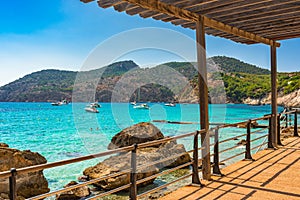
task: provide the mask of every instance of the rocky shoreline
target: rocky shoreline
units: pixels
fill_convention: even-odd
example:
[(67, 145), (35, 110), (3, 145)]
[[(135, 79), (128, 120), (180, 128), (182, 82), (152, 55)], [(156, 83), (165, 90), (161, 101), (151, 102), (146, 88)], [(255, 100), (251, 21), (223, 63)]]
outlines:
[[(279, 106), (295, 108), (296, 107), (300, 107), (300, 89), (289, 94), (285, 95), (281, 93), (278, 94), (278, 104)], [(243, 101), (244, 104), (253, 105), (260, 105), (271, 104), (271, 94), (269, 94), (264, 97), (265, 98), (257, 99), (248, 98), (244, 100)]]
[[(170, 141), (165, 143), (149, 147), (141, 148), (137, 149), (137, 179), (139, 180), (156, 174), (166, 169), (178, 166), (191, 161), (191, 157), (186, 151), (184, 145), (175, 143), (177, 141)], [(160, 130), (152, 124), (143, 122), (124, 129), (113, 137), (107, 148), (110, 150), (133, 145), (162, 139), (166, 138)], [(94, 166), (89, 167), (83, 170), (83, 176), (78, 178), (79, 183), (120, 172), (131, 169), (131, 151), (113, 155), (105, 159)], [(59, 200), (71, 200), (82, 199), (111, 190), (130, 183), (130, 173), (126, 173), (115, 177), (108, 178), (90, 185), (81, 187), (61, 194), (55, 197)], [(46, 163), (48, 161), (41, 155), (28, 150), (22, 151), (10, 148), (7, 144), (0, 143), (0, 171), (6, 171), (12, 168), (19, 168)], [(21, 200), (45, 193), (49, 192), (48, 183), (42, 171), (22, 175), (17, 177), (17, 188), (18, 200)], [(166, 175), (161, 176), (148, 180), (143, 183), (139, 184), (139, 191), (146, 191), (173, 180), (185, 174), (190, 173), (188, 166), (186, 169), (181, 169)], [(0, 179), (0, 200), (4, 200), (9, 199), (8, 179)], [(116, 194), (104, 198), (106, 199), (122, 199), (124, 195), (128, 197), (128, 191), (124, 190)], [(163, 190), (150, 195), (149, 198), (154, 199), (165, 194), (168, 190)], [(75, 181), (72, 181), (63, 187), (66, 188), (79, 184)], [(176, 188), (181, 184), (176, 184), (167, 188), (172, 188)], [(158, 162), (163, 159), (163, 162)]]

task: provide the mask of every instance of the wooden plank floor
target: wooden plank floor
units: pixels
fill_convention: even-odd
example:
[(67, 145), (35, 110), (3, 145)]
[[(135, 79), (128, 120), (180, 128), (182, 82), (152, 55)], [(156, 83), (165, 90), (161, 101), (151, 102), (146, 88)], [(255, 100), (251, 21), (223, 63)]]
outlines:
[(300, 137), (292, 137), (287, 139), (283, 142), (285, 146), (281, 147), (276, 150), (264, 150), (252, 156), (256, 161), (241, 161), (223, 169), (222, 168), (222, 173), (226, 175), (223, 177), (212, 176), (213, 181), (204, 182), (205, 186), (201, 188), (198, 186), (186, 186), (175, 191), (161, 198), (161, 200), (167, 200), (184, 199), (188, 200), (205, 199), (220, 199), (233, 200), (237, 199), (266, 200), (285, 200), (300, 199)]

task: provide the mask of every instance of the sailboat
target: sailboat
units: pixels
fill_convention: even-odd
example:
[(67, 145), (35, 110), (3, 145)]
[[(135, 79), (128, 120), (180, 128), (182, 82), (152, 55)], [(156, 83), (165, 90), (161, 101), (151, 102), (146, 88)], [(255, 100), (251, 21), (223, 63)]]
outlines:
[[(142, 103), (138, 104), (135, 103), (133, 107), (133, 108), (138, 109), (150, 109), (150, 108), (146, 103)], [(138, 101), (140, 101), (140, 87), (138, 90)]]

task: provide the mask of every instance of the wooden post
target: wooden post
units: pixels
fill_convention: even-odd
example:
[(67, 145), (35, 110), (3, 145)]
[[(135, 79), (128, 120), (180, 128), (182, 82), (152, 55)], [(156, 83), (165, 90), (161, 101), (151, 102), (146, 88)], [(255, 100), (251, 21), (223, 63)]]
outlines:
[(129, 194), (130, 200), (136, 200), (137, 198), (137, 154), (136, 156), (137, 150), (137, 144), (134, 144), (134, 148), (131, 152), (131, 168), (130, 181), (131, 185), (130, 187)]
[(194, 141), (193, 158), (193, 162), (192, 169), (193, 173), (192, 178), (192, 183), (195, 184), (199, 184), (201, 187), (202, 185), (200, 181), (198, 169), (199, 165), (198, 162), (199, 158), (198, 153), (198, 140), (199, 132), (198, 130), (194, 137)]
[(10, 200), (16, 200), (17, 198), (16, 182), (16, 178), (17, 172), (15, 168), (13, 168), (9, 171), (11, 171), (11, 176), (9, 178), (9, 196)]
[(280, 119), (281, 115), (279, 114), (278, 113), (277, 120), (277, 136), (278, 134), (277, 138), (278, 136), (278, 140), (277, 144), (283, 146), (284, 146), (281, 142), (281, 130)]
[(298, 112), (299, 111), (295, 110), (294, 119), (294, 136), (297, 137), (299, 136), (298, 133), (297, 116)]
[(276, 47), (274, 43), (272, 46), (271, 44), (271, 96), (272, 112), (273, 116), (272, 121), (272, 142), (274, 147), (277, 147), (278, 140), (277, 131), (277, 64), (276, 51)]
[(247, 124), (247, 132), (246, 141), (245, 156), (245, 160), (253, 160), (253, 159), (251, 155), (251, 120), (249, 120)]
[(272, 123), (273, 115), (271, 115), (271, 117), (269, 119), (269, 123), (268, 138), (268, 148), (273, 149), (274, 149), (274, 147), (272, 141)]
[(223, 176), (223, 175), (220, 170), (219, 165), (219, 127), (216, 127), (215, 131), (214, 140), (214, 157), (213, 174), (217, 174), (218, 175)]
[(202, 145), (205, 149), (202, 150), (202, 157), (203, 159), (202, 164), (202, 168), (203, 178), (207, 180), (211, 180), (211, 176), (210, 153), (210, 147), (209, 134), (208, 129), (209, 129), (208, 106), (208, 95), (207, 76), (206, 55), (206, 51), (205, 34), (204, 19), (201, 15), (196, 23), (196, 29), (197, 51), (197, 56), (198, 72), (199, 94), (200, 116), (200, 123), (201, 129), (206, 129), (206, 134), (201, 134), (201, 139)]
[(288, 114), (284, 115), (287, 117), (285, 117), (286, 121), (285, 128), (288, 128), (289, 115)]

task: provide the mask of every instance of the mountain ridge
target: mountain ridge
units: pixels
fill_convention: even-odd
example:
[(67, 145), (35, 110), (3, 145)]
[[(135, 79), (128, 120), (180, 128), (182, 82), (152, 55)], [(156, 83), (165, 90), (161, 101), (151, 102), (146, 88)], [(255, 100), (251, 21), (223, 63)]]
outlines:
[[(139, 75), (128, 82), (135, 87), (140, 87), (134, 82), (139, 79), (145, 79), (148, 77), (138, 77), (141, 72), (147, 74), (164, 73), (166, 67), (178, 72), (179, 76), (184, 76), (189, 84), (184, 88), (177, 87), (172, 90), (166, 85), (157, 84), (158, 80), (149, 81), (149, 84), (142, 86), (140, 90), (141, 96), (140, 101), (167, 102), (176, 102), (195, 103), (198, 101), (197, 76), (196, 63), (192, 62), (170, 62), (161, 64), (151, 68), (141, 68), (131, 60), (117, 62), (94, 70), (80, 72), (61, 70), (43, 70), (29, 74), (6, 85), (0, 87), (0, 101), (33, 102), (57, 101), (63, 99), (71, 100), (74, 86), (84, 94), (85, 91), (95, 89), (95, 96), (89, 99), (78, 99), (78, 101), (91, 101), (96, 100), (106, 102), (111, 101), (115, 86), (122, 78), (126, 74), (132, 74)], [(221, 102), (242, 103), (249, 99), (262, 99), (267, 97), (270, 92), (270, 71), (241, 61), (237, 59), (224, 56), (215, 56), (208, 59), (208, 84), (211, 97), (217, 97), (223, 89), (226, 93), (226, 100), (222, 99), (212, 100), (212, 102), (221, 103)], [(300, 78), (299, 73), (279, 73), (279, 93), (283, 95), (291, 93), (300, 88)], [(119, 99), (120, 102), (125, 102), (137, 100), (138, 92), (136, 89), (131, 96), (125, 99)], [(173, 81), (173, 85), (180, 85), (180, 77), (177, 81), (175, 77), (171, 77), (166, 79), (171, 82)], [(79, 74), (82, 80), (76, 80)], [(126, 88), (122, 88), (121, 92), (126, 90)]]

